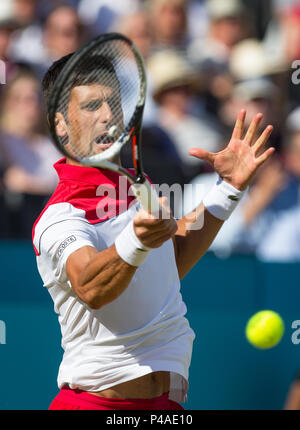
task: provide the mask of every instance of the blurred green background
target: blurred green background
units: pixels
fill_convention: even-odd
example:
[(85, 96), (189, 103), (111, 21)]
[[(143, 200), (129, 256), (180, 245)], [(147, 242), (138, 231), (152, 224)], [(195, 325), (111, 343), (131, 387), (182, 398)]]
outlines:
[[(217, 259), (213, 254), (207, 254), (182, 282), (182, 294), (188, 308), (187, 316), (196, 334), (190, 374), (190, 388), (185, 409), (201, 410), (282, 409), (289, 387), (300, 367), (300, 346), (292, 343), (291, 336), (294, 331), (291, 327), (293, 321), (300, 319), (300, 275), (299, 264), (264, 264), (249, 256), (234, 256), (225, 260)], [(0, 344), (0, 410), (30, 410), (47, 409), (51, 401), (58, 391), (56, 380), (58, 368), (62, 354), (60, 343), (60, 329), (50, 296), (43, 286), (36, 267), (35, 257), (30, 242), (0, 242), (0, 258), (2, 262), (0, 302), (0, 319), (6, 323), (6, 344)], [(275, 348), (263, 351), (254, 348), (246, 341), (244, 333), (246, 322), (251, 315), (260, 309), (272, 309), (280, 313), (285, 323), (285, 333), (281, 342)]]

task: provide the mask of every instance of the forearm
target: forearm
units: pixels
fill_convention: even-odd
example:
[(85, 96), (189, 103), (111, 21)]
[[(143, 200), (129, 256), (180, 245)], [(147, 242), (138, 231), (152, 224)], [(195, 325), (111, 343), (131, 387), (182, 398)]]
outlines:
[(98, 309), (104, 305), (110, 303), (121, 295), (125, 290), (129, 284), (137, 268), (126, 263), (118, 254), (114, 245), (109, 248), (96, 254), (89, 262), (81, 272), (78, 278), (77, 295), (93, 309)]
[(222, 226), (224, 221), (217, 218), (210, 214), (202, 204), (193, 211), (178, 221), (178, 230), (175, 236), (175, 250), (177, 267), (180, 279), (183, 279), (185, 275), (186, 275), (205, 253), (210, 246)]
[(116, 299), (122, 294), (129, 284), (137, 268), (143, 263), (151, 249), (158, 247), (171, 238), (177, 230), (177, 223), (173, 218), (169, 219), (158, 218), (158, 219), (141, 209), (116, 238), (114, 245), (105, 250), (98, 252), (96, 248), (89, 246), (83, 247), (71, 254), (67, 261), (67, 274), (74, 290), (78, 296), (93, 309), (98, 309)]

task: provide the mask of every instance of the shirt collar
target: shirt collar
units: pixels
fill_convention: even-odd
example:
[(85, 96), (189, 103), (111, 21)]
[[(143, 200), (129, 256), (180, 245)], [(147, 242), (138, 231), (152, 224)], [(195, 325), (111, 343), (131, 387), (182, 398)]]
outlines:
[(120, 174), (106, 169), (102, 169), (94, 167), (79, 166), (70, 164), (66, 162), (66, 157), (56, 162), (53, 167), (54, 167), (61, 181), (69, 180), (73, 181), (82, 182), (86, 183), (90, 185), (97, 185), (105, 183), (112, 183), (117, 184), (119, 180)]

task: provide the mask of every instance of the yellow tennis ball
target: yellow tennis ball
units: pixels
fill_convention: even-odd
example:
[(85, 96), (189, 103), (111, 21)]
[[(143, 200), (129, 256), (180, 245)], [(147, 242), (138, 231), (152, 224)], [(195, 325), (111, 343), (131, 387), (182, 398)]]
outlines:
[(254, 346), (261, 349), (266, 349), (271, 348), (278, 344), (283, 336), (284, 330), (284, 324), (282, 319), (279, 314), (273, 311), (269, 310), (263, 310), (253, 315), (248, 321), (246, 327), (246, 336), (249, 342)]

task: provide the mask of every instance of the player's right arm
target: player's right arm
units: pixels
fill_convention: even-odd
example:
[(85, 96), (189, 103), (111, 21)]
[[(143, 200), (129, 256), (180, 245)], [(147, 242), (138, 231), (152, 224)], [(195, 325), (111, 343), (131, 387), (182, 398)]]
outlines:
[[(109, 303), (119, 297), (129, 284), (137, 268), (123, 260), (118, 253), (115, 244), (100, 252), (92, 246), (85, 246), (73, 252), (68, 258), (66, 262), (66, 272), (73, 289), (80, 299), (86, 303), (91, 309), (98, 309), (104, 305)], [(177, 223), (171, 215), (166, 220), (165, 216), (158, 219), (142, 209), (135, 215), (133, 221), (134, 229), (136, 236), (142, 244), (150, 248), (157, 248), (172, 237), (177, 230)], [(161, 199), (161, 204), (167, 209), (165, 199)]]
[(126, 263), (117, 253), (115, 245), (114, 245), (100, 252), (97, 249), (90, 246), (85, 246), (77, 250), (70, 255), (67, 260), (66, 267), (67, 276), (71, 283), (73, 289), (79, 298), (88, 305), (91, 309), (97, 309), (117, 298), (128, 286), (137, 268)]

